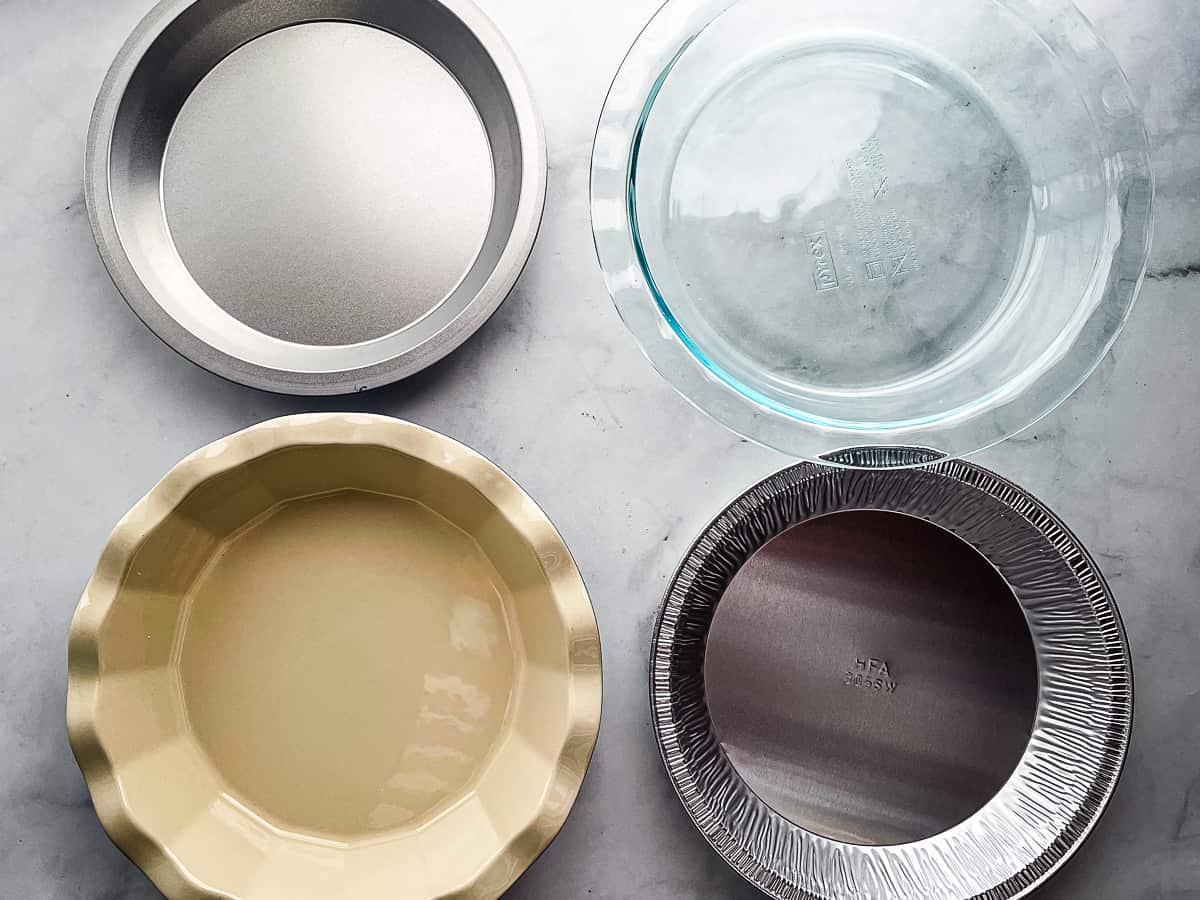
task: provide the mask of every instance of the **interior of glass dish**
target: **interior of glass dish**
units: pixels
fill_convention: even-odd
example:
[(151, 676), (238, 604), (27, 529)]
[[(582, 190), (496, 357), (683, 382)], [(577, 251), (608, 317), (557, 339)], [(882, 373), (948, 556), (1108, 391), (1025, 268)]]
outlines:
[[(651, 81), (630, 133), (626, 184), (626, 223), (639, 275), (662, 320), (712, 383), (774, 417), (843, 434), (824, 449), (853, 446), (855, 433), (959, 452), (952, 441), (912, 440), (914, 433), (955, 427), (1020, 399), (1030, 407), (970, 441), (982, 446), (1042, 415), (1075, 388), (1102, 356), (1129, 310), (1144, 261), (1150, 172), (1139, 171), (1148, 200), (1132, 223), (1134, 253), (1121, 246), (1127, 227), (1127, 165), (1122, 128), (1142, 134), (1123, 76), (1075, 9), (1053, 35), (1019, 2), (920, 3), (860, 0), (829, 6), (762, 0), (739, 0), (685, 34)], [(784, 449), (787, 441), (759, 434), (671, 374), (672, 364), (655, 363), (698, 404), (737, 429)], [(647, 61), (636, 46), (625, 68)]]

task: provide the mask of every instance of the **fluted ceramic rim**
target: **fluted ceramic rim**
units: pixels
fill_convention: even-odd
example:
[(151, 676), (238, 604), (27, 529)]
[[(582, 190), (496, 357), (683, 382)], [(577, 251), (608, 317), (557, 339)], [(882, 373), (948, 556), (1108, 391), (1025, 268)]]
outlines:
[[(466, 879), (447, 871), (436, 897), (458, 900), (493, 900), (503, 894), (556, 837), (577, 797), (595, 745), (600, 723), (602, 688), (599, 631), (586, 587), (565, 543), (546, 515), (513, 479), (491, 461), (457, 441), (416, 424), (384, 416), (367, 414), (318, 413), (281, 417), (249, 427), (195, 451), (171, 469), (117, 524), (82, 595), (71, 625), (68, 652), (67, 726), (70, 744), (87, 783), (97, 815), (112, 841), (169, 897), (190, 900), (231, 900), (236, 897), (198, 879), (163, 837), (144, 827), (122, 791), (120, 765), (109, 756), (98, 732), (100, 630), (121, 589), (124, 575), (142, 543), (194, 489), (204, 482), (258, 458), (289, 447), (331, 445), (379, 446), (409, 455), (463, 479), (495, 506), (534, 551), (568, 633), (566, 681), (569, 687), (569, 710), (559, 754), (546, 765), (552, 773), (534, 816), (517, 834), (499, 835), (490, 862)], [(403, 877), (402, 864), (395, 876)]]
[[(1116, 604), (1094, 561), (1058, 518), (1027, 492), (985, 469), (959, 460), (899, 471), (859, 471), (802, 463), (764, 480), (728, 506), (700, 535), (675, 574), (657, 619), (651, 655), (650, 697), (656, 734), (669, 777), (695, 825), (718, 853), (740, 874), (775, 900), (1003, 900), (1024, 896), (1051, 876), (1087, 838), (1109, 801), (1123, 765), (1132, 728), (1133, 688), (1130, 654)], [(714, 733), (704, 694), (704, 646), (715, 609), (734, 574), (759, 547), (794, 524), (833, 512), (864, 509), (905, 513), (936, 524), (969, 543), (997, 568), (1023, 608), (1035, 647), (1038, 669), (1038, 705), (1030, 741), (1011, 778), (986, 805), (960, 824), (925, 840), (892, 846), (860, 846), (835, 841), (800, 828), (765, 804), (737, 774)]]

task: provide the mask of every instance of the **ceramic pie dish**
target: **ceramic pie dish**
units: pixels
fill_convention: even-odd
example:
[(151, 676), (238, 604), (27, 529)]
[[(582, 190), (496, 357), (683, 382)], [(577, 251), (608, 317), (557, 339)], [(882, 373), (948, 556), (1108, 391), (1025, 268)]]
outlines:
[(633, 43), (612, 84), (597, 128), (591, 173), (591, 213), (597, 251), (616, 309), (658, 371), (694, 405), (745, 437), (803, 459), (831, 461), (847, 447), (911, 446), (941, 457), (961, 457), (1004, 439), (1045, 415), (1082, 383), (1110, 347), (1130, 312), (1144, 272), (1151, 231), (1153, 183), (1146, 131), (1123, 71), (1082, 13), (1067, 0), (841, 0), (833, 4), (784, 0), (668, 0)]
[(114, 61), (97, 99), (88, 139), (85, 187), (91, 221), (103, 261), (131, 308), (166, 343), (197, 364), (234, 381), (286, 394), (332, 394), (363, 390), (403, 378), (439, 360), (467, 340), (504, 301), (529, 257), (541, 218), (546, 184), (546, 157), (540, 120), (519, 65), (500, 33), (469, 0), (249, 0), (163, 0), (134, 31)]
[(444, 436), (409, 423), (370, 415), (305, 415), (270, 421), (214, 443), (182, 461), (117, 525), (77, 609), (69, 641), (68, 736), (110, 838), (170, 897), (281, 900), (312, 898), (496, 898), (556, 836), (579, 790), (598, 732), (601, 694), (599, 634), (584, 585), (561, 538), (531, 499), (491, 462)]
[(1124, 762), (1132, 725), (1132, 676), (1129, 650), (1114, 600), (1092, 560), (1061, 522), (1032, 496), (984, 469), (958, 461), (884, 472), (803, 464), (770, 477), (736, 500), (699, 536), (672, 581), (657, 623), (651, 657), (652, 718), (668, 774), (696, 827), (728, 864), (775, 900), (1003, 900), (1025, 896), (1051, 876), (1088, 836), (1107, 805)]

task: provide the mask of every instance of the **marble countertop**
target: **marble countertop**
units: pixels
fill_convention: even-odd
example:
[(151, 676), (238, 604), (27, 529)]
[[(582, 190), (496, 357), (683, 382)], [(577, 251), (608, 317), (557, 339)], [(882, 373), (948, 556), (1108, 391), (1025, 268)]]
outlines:
[[(651, 625), (665, 584), (692, 537), (731, 497), (789, 460), (741, 441), (695, 411), (652, 371), (618, 321), (593, 256), (585, 195), (594, 122), (619, 59), (659, 0), (571, 4), (546, 0), (482, 0), (524, 63), (545, 120), (550, 164), (548, 203), (539, 242), (515, 292), (477, 337), (445, 361), (402, 384), (350, 398), (300, 399), (268, 395), (227, 383), (181, 360), (145, 329), (120, 300), (94, 250), (82, 193), (82, 152), (91, 105), (110, 59), (151, 0), (3, 0), (0, 4), (0, 643), (0, 897), (4, 900), (153, 898), (158, 893), (104, 836), (67, 744), (64, 725), (66, 633), (77, 599), (112, 525), (173, 463), (198, 446), (254, 422), (288, 413), (349, 408), (405, 417), (458, 438), (500, 463), (540, 502), (567, 540), (590, 587), (605, 652), (605, 712), (597, 750), (579, 802), (559, 838), (512, 890), (510, 897), (604, 900), (756, 897), (694, 831), (665, 777), (650, 728), (645, 686)], [(1134, 655), (1137, 683), (1136, 730), (1125, 773), (1106, 817), (1086, 845), (1038, 897), (1101, 900), (1199, 900), (1200, 886), (1200, 377), (1200, 85), (1200, 5), (1186, 0), (1088, 0), (1080, 2), (1125, 67), (1148, 122), (1158, 182), (1156, 233), (1148, 278), (1125, 335), (1084, 388), (1035, 428), (975, 458), (1034, 492), (1060, 514), (1095, 555), (1119, 600)]]

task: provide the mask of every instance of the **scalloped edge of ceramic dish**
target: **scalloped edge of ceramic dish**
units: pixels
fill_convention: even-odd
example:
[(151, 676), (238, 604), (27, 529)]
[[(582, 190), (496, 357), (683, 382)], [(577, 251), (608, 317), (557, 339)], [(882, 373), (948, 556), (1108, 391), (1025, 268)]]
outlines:
[[(169, 897), (200, 900), (241, 898), (198, 879), (167, 839), (145, 827), (122, 789), (122, 765), (111, 757), (98, 731), (101, 627), (118, 598), (127, 569), (143, 542), (195, 488), (205, 481), (262, 456), (290, 447), (321, 445), (368, 445), (398, 451), (464, 480), (502, 513), (535, 553), (567, 635), (568, 718), (563, 742), (548, 764), (547, 785), (535, 815), (517, 834), (498, 834), (487, 864), (475, 872), (446, 872), (434, 897), (461, 900), (493, 900), (503, 894), (556, 837), (574, 804), (591, 759), (599, 729), (602, 696), (601, 655), (597, 623), (583, 580), (562, 538), (540, 508), (505, 472), (475, 451), (439, 433), (408, 422), (380, 415), (321, 413), (282, 417), (260, 423), (195, 451), (171, 469), (116, 525), (82, 596), (71, 625), (68, 652), (67, 726), (70, 744), (87, 783), (97, 815), (112, 841)], [(388, 869), (397, 880), (412, 861), (399, 858)]]

